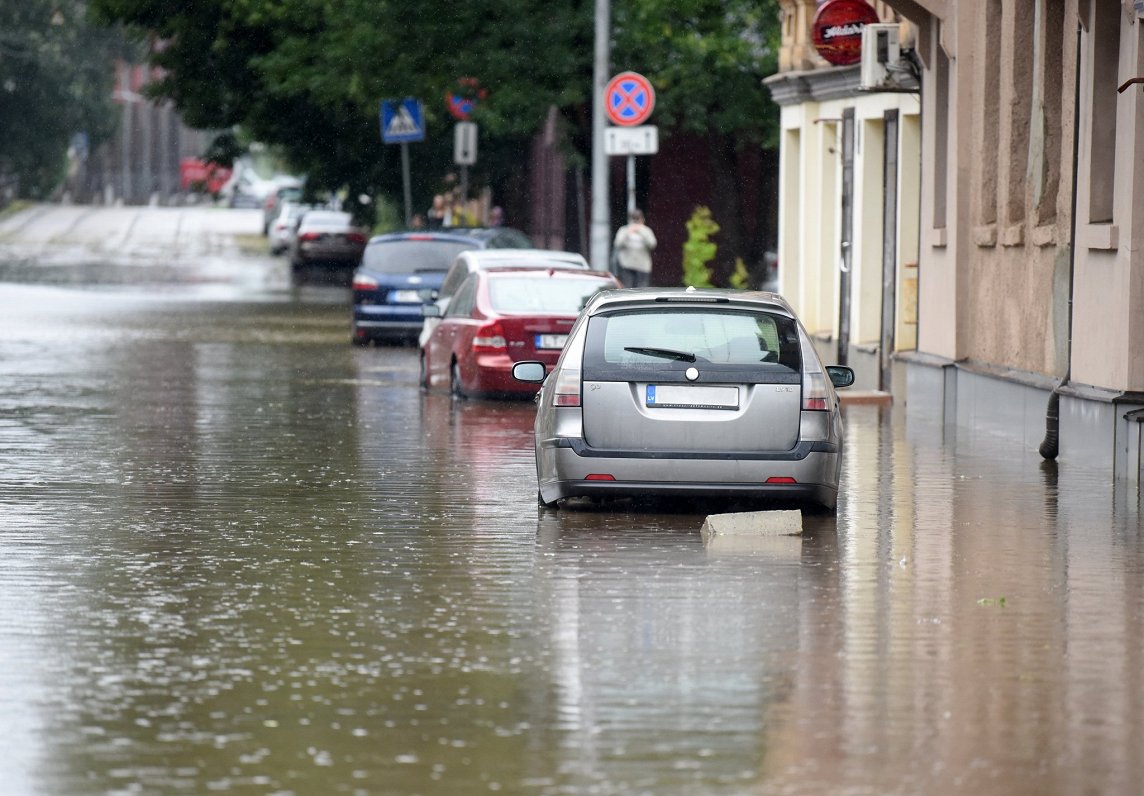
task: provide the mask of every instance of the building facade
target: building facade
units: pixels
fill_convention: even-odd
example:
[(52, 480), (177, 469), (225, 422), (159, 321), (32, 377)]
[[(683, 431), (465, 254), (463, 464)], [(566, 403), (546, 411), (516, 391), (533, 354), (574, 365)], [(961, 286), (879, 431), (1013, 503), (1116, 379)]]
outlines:
[[(877, 91), (862, 89), (859, 65), (833, 66), (817, 54), (811, 40), (811, 24), (818, 6), (813, 0), (781, 0), (783, 36), (779, 73), (764, 81), (781, 110), (781, 143), (779, 189), (779, 289), (796, 308), (826, 360), (855, 368), (858, 387), (895, 392), (893, 354), (917, 347), (917, 289), (918, 215), (922, 131), (920, 95), (913, 91)], [(882, 2), (876, 5), (879, 20), (895, 25), (907, 42), (912, 29)]]
[[(913, 420), (939, 422), (961, 441), (998, 433), (1059, 463), (1097, 469), (1137, 490), (1144, 474), (1144, 159), (1144, 4), (1137, 0), (890, 0), (876, 6), (880, 18), (908, 21), (901, 41), (920, 71), (919, 114), (903, 99), (857, 98), (838, 85), (854, 79), (815, 60), (807, 31), (818, 4), (811, 0), (784, 0), (783, 72), (767, 82), (783, 108), (781, 261), (784, 273), (782, 288), (823, 337), (845, 338), (845, 325), (833, 318), (840, 307), (839, 247), (847, 242), (837, 217), (846, 212), (837, 185), (853, 178), (854, 231), (849, 268), (852, 296), (849, 333), (852, 363), (872, 339), (873, 277), (862, 272), (878, 259), (876, 225), (877, 183), (879, 102), (899, 114), (897, 316), (889, 388)], [(839, 121), (853, 106), (854, 175), (843, 175)], [(818, 240), (811, 233), (816, 212), (822, 217)]]

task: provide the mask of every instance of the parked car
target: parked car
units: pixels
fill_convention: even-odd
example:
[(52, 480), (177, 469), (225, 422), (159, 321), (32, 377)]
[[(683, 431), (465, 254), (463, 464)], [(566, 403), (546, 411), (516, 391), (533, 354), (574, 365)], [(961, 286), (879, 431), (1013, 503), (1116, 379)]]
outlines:
[(643, 289), (602, 292), (582, 312), (554, 369), (546, 378), (547, 364), (542, 358), (515, 363), (513, 375), (528, 384), (542, 383), (534, 433), (540, 504), (551, 507), (562, 499), (576, 496), (669, 495), (792, 499), (835, 509), (843, 446), (843, 425), (835, 388), (853, 385), (854, 372), (848, 367), (824, 367), (790, 305), (775, 293), (718, 289)]
[(291, 265), (295, 271), (314, 265), (335, 267), (342, 266), (356, 267), (360, 263), (368, 238), (367, 230), (354, 224), (351, 213), (327, 210), (312, 210), (303, 214), (289, 245)]
[(228, 205), (233, 208), (258, 208), (262, 207), (266, 199), (275, 189), (274, 183), (261, 177), (250, 167), (236, 163), (236, 168), (231, 180), (223, 187), (222, 192), (227, 198)]
[(312, 205), (304, 204), (293, 201), (280, 202), (278, 215), (272, 220), (268, 235), (270, 252), (275, 255), (280, 255), (289, 250), (300, 219), (307, 212), (314, 209)]
[(263, 204), (263, 235), (269, 235), (274, 220), (278, 217), (283, 202), (298, 202), (302, 199), (303, 189), (302, 181), (298, 178), (294, 177), (281, 176), (273, 180), (276, 186), (266, 197)]
[[(435, 302), (443, 315), (453, 295), (469, 275), (484, 268), (511, 266), (549, 268), (569, 268), (587, 270), (590, 266), (582, 254), (554, 250), (530, 249), (493, 249), (473, 250), (461, 252), (450, 267), (440, 287)], [(423, 348), (440, 317), (426, 317), (419, 338), (419, 346)]]
[(422, 305), (435, 300), (449, 267), (460, 253), (467, 250), (490, 248), (533, 248), (533, 243), (523, 232), (510, 228), (452, 228), (436, 231), (391, 233), (374, 237), (368, 243), (361, 264), (354, 273), (352, 285), (352, 343), (365, 346), (371, 342), (411, 342), (417, 340), (423, 327)]
[[(446, 385), (455, 396), (532, 396), (538, 385), (513, 379), (512, 364), (526, 359), (554, 366), (576, 317), (593, 295), (600, 291), (621, 288), (621, 283), (610, 273), (577, 269), (505, 267), (477, 270), (462, 283), (421, 352), (422, 385), (428, 388)], [(433, 303), (423, 308), (427, 316), (437, 316), (441, 309)]]

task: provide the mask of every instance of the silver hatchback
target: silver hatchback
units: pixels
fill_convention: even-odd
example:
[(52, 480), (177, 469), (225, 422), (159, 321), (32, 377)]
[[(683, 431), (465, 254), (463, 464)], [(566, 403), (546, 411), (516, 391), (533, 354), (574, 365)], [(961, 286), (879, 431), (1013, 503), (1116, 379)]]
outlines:
[(534, 428), (540, 504), (551, 507), (564, 498), (582, 496), (734, 496), (807, 502), (835, 509), (843, 447), (843, 426), (835, 388), (852, 385), (855, 373), (847, 367), (824, 367), (790, 305), (778, 294), (718, 289), (647, 289), (606, 291), (596, 295), (583, 310), (551, 375), (540, 362), (517, 362), (513, 372), (520, 381), (542, 382)]

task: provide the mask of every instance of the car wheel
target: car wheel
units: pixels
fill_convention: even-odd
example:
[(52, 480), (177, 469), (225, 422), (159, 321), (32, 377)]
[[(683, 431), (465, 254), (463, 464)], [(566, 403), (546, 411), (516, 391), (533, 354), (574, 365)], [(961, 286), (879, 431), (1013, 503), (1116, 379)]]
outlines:
[(458, 362), (454, 361), (451, 366), (450, 373), (450, 392), (456, 398), (462, 398), (466, 397), (461, 380), (461, 375)]

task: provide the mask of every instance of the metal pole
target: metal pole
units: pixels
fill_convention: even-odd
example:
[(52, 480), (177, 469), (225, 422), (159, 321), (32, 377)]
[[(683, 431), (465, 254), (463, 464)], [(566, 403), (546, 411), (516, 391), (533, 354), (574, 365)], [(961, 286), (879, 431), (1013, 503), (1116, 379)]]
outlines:
[(412, 223), (410, 168), (408, 146), (408, 142), (401, 142), (401, 152), (403, 181), (404, 203), (404, 219), (406, 227), (410, 227)]
[(635, 187), (635, 155), (628, 155), (626, 164), (627, 180), (627, 210), (629, 214), (636, 208)]
[(608, 160), (604, 145), (605, 126), (604, 91), (608, 78), (610, 39), (610, 0), (595, 0), (595, 37), (593, 83), (591, 208), (590, 262), (595, 269), (608, 270), (610, 235)]

